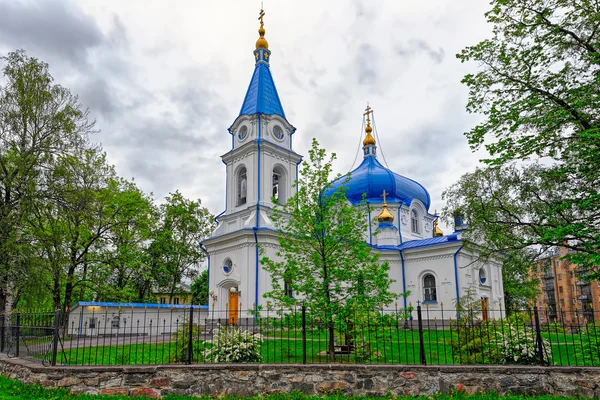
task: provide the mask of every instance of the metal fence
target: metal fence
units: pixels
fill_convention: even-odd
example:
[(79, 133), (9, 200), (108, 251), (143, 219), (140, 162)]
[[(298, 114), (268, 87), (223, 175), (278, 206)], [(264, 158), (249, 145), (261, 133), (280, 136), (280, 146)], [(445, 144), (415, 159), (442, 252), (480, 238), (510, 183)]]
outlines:
[(517, 311), (506, 317), (504, 310), (459, 310), (427, 305), (408, 309), (355, 310), (343, 315), (326, 315), (321, 311), (299, 305), (290, 309), (268, 307), (262, 310), (200, 310), (196, 308), (175, 309), (121, 308), (97, 307), (65, 315), (60, 313), (22, 312), (0, 317), (0, 351), (11, 357), (27, 358), (48, 365), (137, 365), (148, 364), (238, 362), (291, 363), (421, 364), (425, 365), (472, 364), (511, 364), (577, 366), (600, 366), (600, 320), (600, 314), (593, 310), (560, 311), (529, 309)]

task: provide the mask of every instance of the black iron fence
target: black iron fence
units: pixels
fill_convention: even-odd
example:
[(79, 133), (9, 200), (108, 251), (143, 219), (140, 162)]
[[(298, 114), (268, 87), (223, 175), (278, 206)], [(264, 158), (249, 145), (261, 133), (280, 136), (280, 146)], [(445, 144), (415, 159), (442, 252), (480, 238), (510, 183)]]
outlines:
[(48, 365), (122, 365), (242, 362), (285, 363), (436, 364), (508, 364), (574, 366), (600, 366), (600, 314), (592, 308), (572, 311), (525, 309), (506, 316), (504, 310), (446, 309), (435, 303), (408, 309), (355, 310), (338, 315), (331, 315), (299, 305), (290, 309), (268, 307), (261, 310), (219, 310), (194, 307), (179, 308), (121, 307), (85, 307), (65, 315), (58, 313), (22, 312), (0, 317), (0, 351), (11, 357), (27, 358)]

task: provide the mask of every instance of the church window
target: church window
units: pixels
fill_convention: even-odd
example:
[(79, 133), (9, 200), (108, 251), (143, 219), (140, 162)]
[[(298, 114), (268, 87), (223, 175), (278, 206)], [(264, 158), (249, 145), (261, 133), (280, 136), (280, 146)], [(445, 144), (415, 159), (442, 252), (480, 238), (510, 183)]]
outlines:
[(274, 170), (272, 180), (272, 195), (275, 199), (279, 200), (279, 186), (280, 176)]
[(278, 140), (283, 140), (284, 136), (284, 134), (283, 130), (279, 125), (275, 125), (273, 128), (273, 136)]
[(246, 204), (247, 194), (247, 175), (246, 168), (241, 168), (238, 173), (237, 182), (238, 197), (237, 195), (237, 206), (241, 205)]
[(435, 277), (431, 274), (426, 274), (423, 278), (423, 294), (425, 302), (437, 302), (436, 284)]
[(485, 284), (487, 280), (486, 273), (484, 268), (481, 268), (479, 271), (479, 279), (481, 284)]
[(88, 327), (91, 329), (95, 329), (96, 327), (97, 322), (97, 318), (93, 317), (89, 318), (89, 323)]
[(241, 142), (242, 141), (246, 138), (248, 133), (248, 129), (246, 125), (244, 125), (239, 129), (238, 134), (238, 138)]
[(286, 176), (285, 171), (282, 167), (278, 165), (273, 169), (272, 174), (272, 189), (271, 194), (273, 198), (281, 203), (285, 203), (286, 197)]
[(112, 319), (111, 324), (111, 328), (118, 329), (120, 326), (120, 316), (114, 316)]
[(287, 281), (285, 281), (284, 284), (284, 289), (286, 297), (290, 298), (294, 298), (293, 294), (293, 290), (291, 284)]
[(225, 260), (223, 266), (223, 273), (227, 275), (231, 273), (233, 268), (232, 260), (228, 258), (228, 259)]
[(420, 233), (419, 228), (418, 214), (416, 210), (412, 210), (411, 215), (411, 231), (414, 233)]

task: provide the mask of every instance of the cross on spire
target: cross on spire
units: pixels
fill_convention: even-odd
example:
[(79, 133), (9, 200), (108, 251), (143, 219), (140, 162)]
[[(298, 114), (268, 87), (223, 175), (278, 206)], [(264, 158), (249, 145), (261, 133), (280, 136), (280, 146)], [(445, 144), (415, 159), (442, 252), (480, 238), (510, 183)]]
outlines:
[(379, 197), (383, 197), (383, 203), (386, 204), (386, 197), (387, 193), (386, 190), (384, 190), (382, 196)]
[(262, 28), (264, 25), (263, 18), (265, 14), (264, 10), (262, 9), (262, 5), (261, 3), (261, 8), (258, 20), (260, 21), (260, 27)]
[(365, 113), (362, 115), (366, 116), (367, 120), (367, 124), (371, 125), (370, 124), (370, 114), (374, 113), (373, 112), (373, 111), (369, 105), (369, 103), (367, 103), (367, 108), (366, 106)]

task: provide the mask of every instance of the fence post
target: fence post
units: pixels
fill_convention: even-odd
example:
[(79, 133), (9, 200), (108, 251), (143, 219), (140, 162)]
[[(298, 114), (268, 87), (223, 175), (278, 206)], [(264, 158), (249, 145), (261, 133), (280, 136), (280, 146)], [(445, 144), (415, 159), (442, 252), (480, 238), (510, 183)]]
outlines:
[(536, 331), (536, 335), (537, 349), (540, 362), (540, 364), (544, 365), (543, 343), (541, 333), (539, 318), (538, 310), (537, 306), (534, 306), (533, 310), (534, 310), (535, 325)]
[(419, 339), (420, 357), (420, 361), (422, 365), (426, 365), (426, 361), (425, 346), (423, 336), (423, 332), (422, 315), (420, 303), (417, 307), (418, 326), (419, 334)]
[(193, 305), (190, 305), (189, 320), (189, 325), (187, 353), (187, 358), (186, 362), (187, 364), (191, 364), (192, 363), (193, 355), (192, 346), (193, 348), (193, 332), (192, 334), (193, 328)]
[(60, 309), (56, 309), (55, 316), (54, 328), (54, 332), (52, 346), (52, 351), (51, 366), (56, 366), (58, 348), (60, 331), (61, 323), (60, 325), (60, 320), (61, 316)]
[(307, 356), (306, 351), (306, 307), (303, 303), (302, 306), (302, 310), (301, 314), (302, 320), (302, 363), (306, 365), (306, 360)]
[(17, 312), (16, 315), (16, 319), (15, 340), (16, 345), (15, 356), (19, 358), (20, 352), (20, 328), (21, 316), (19, 312)]

